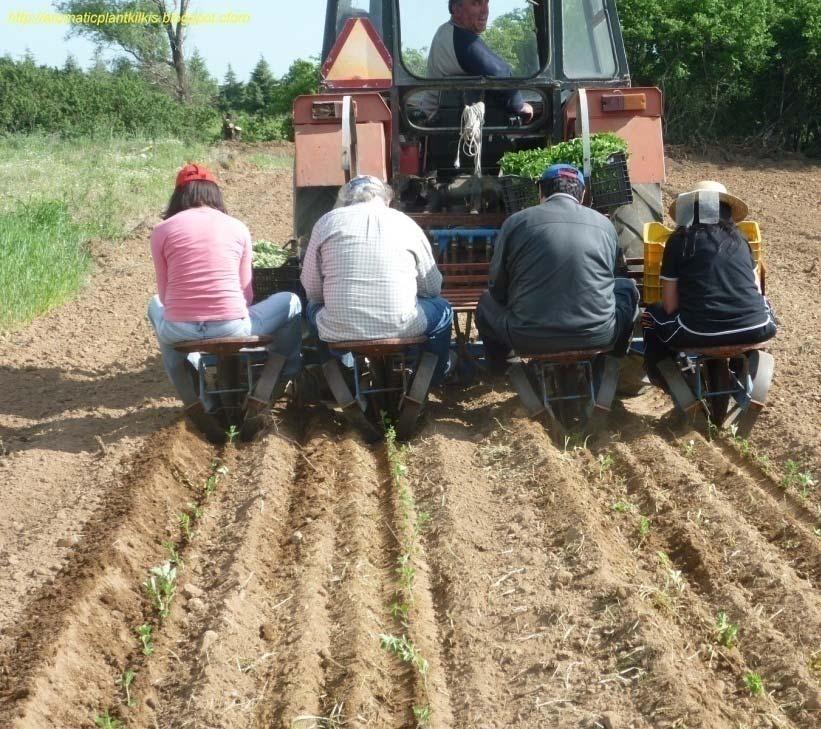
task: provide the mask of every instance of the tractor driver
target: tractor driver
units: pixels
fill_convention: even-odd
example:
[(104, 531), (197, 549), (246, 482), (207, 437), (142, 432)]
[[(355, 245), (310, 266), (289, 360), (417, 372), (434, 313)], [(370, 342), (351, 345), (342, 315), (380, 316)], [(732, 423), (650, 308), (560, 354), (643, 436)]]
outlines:
[[(486, 30), (489, 13), (489, 0), (447, 0), (451, 18), (438, 29), (432, 41), (427, 63), (427, 78), (449, 78), (461, 76), (476, 76), (509, 78), (513, 76), (513, 71), (509, 64), (492, 51), (481, 38), (481, 34)], [(524, 101), (519, 91), (493, 91), (489, 96), (496, 106), (522, 118), (525, 124), (532, 120), (534, 113), (533, 107)], [(420, 96), (418, 103), (419, 108), (430, 118), (437, 114), (439, 103), (439, 94), (433, 90)]]
[(616, 277), (619, 244), (615, 228), (605, 216), (581, 204), (585, 190), (584, 175), (572, 165), (559, 164), (547, 168), (540, 179), (541, 204), (516, 213), (505, 221), (498, 236), (490, 268), (490, 288), (482, 296), (477, 309), (476, 324), (484, 343), (488, 362), (493, 372), (502, 373), (513, 350), (521, 354), (536, 354), (595, 348), (611, 351), (617, 357), (626, 354), (634, 324), (638, 317), (639, 292), (633, 280)]

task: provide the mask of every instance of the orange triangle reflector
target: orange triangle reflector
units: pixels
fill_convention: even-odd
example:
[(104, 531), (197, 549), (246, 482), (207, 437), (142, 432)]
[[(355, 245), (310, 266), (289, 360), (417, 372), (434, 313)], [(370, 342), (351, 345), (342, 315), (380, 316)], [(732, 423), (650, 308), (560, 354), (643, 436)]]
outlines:
[(347, 20), (322, 69), (322, 76), (328, 89), (373, 89), (390, 88), (392, 84), (392, 60), (391, 56), (371, 22), (365, 18), (352, 18)]

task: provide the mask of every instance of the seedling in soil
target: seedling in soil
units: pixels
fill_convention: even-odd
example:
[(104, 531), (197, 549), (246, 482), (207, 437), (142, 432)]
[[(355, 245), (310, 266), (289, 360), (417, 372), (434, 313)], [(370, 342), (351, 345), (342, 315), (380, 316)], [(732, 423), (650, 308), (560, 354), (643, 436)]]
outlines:
[(189, 512), (194, 520), (197, 521), (201, 520), (203, 515), (203, 511), (201, 506), (194, 502), (188, 502)]
[(107, 710), (105, 713), (96, 717), (94, 721), (95, 725), (101, 729), (123, 729), (124, 726), (122, 722), (116, 718), (110, 715), (110, 714)]
[(148, 624), (144, 624), (137, 627), (135, 631), (141, 643), (142, 651), (145, 656), (149, 656), (153, 654), (153, 645), (152, 626)]
[(132, 707), (136, 705), (136, 703), (132, 698), (130, 692), (130, 687), (136, 677), (136, 673), (132, 669), (128, 669), (117, 679), (117, 684), (122, 688), (125, 693), (126, 703), (127, 707)]
[(606, 473), (610, 471), (614, 462), (612, 456), (608, 454), (599, 454), (598, 459), (599, 479), (602, 479)]
[(681, 450), (682, 454), (688, 457), (692, 456), (695, 450), (695, 440), (691, 439), (681, 445)]
[(398, 596), (391, 605), (390, 610), (394, 619), (399, 621), (403, 626), (407, 627), (409, 618), (409, 613), (410, 609), (407, 603), (406, 603)]
[(762, 678), (759, 673), (749, 672), (744, 677), (744, 683), (747, 689), (752, 696), (761, 696), (764, 692), (764, 687)]
[(794, 460), (788, 460), (785, 464), (785, 473), (781, 483), (785, 488), (794, 487), (806, 499), (815, 484), (810, 472), (800, 472), (800, 466)]
[(620, 501), (613, 504), (611, 508), (618, 513), (630, 513), (635, 511), (636, 507), (632, 504), (628, 502), (622, 502)]
[(161, 618), (166, 618), (170, 613), (171, 602), (174, 596), (176, 588), (177, 570), (169, 561), (162, 565), (151, 569), (149, 577), (143, 585), (153, 605)]
[(347, 723), (342, 719), (343, 703), (339, 703), (334, 705), (327, 717), (323, 716), (303, 715), (296, 718), (292, 721), (292, 726), (301, 726), (303, 722), (312, 722), (311, 726), (315, 729), (340, 729)]
[(649, 535), (651, 527), (651, 523), (649, 517), (641, 516), (637, 529), (637, 533), (639, 537), (639, 542), (638, 547), (641, 547)]
[(226, 432), (227, 437), (229, 444), (233, 445), (239, 436), (240, 432), (236, 425), (231, 425)]
[(178, 549), (178, 546), (173, 542), (167, 541), (163, 542), (163, 546), (166, 550), (169, 562), (177, 568), (181, 568), (183, 565), (183, 561)]
[(730, 434), (733, 441), (739, 449), (743, 457), (749, 457), (752, 452), (752, 446), (749, 439), (738, 436), (738, 424), (734, 424), (730, 426)]
[(191, 515), (186, 512), (181, 512), (177, 517), (180, 528), (187, 541), (190, 541), (192, 537), (192, 530), (191, 526), (192, 524)]
[(399, 658), (400, 660), (413, 666), (423, 677), (427, 675), (429, 666), (427, 661), (420, 653), (414, 644), (403, 635), (401, 638), (391, 635), (381, 634), (379, 635), (381, 647)]
[(730, 622), (729, 618), (725, 612), (721, 611), (718, 614), (716, 625), (716, 630), (718, 634), (717, 642), (721, 645), (727, 648), (733, 648), (737, 640), (739, 629), (739, 625)]
[(417, 724), (417, 729), (427, 729), (430, 725), (431, 713), (431, 709), (429, 705), (424, 706), (414, 706), (413, 711)]

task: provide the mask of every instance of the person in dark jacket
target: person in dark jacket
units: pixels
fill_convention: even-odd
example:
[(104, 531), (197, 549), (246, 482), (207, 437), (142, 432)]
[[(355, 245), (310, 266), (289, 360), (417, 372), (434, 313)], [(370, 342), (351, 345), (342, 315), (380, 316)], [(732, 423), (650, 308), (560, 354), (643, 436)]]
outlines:
[[(452, 17), (438, 29), (431, 43), (426, 72), (427, 78), (451, 78), (461, 76), (476, 76), (508, 78), (513, 77), (513, 70), (509, 64), (491, 50), (481, 38), (481, 34), (486, 30), (489, 14), (489, 0), (448, 0), (448, 9)], [(523, 99), (519, 91), (490, 92), (488, 99), (511, 114), (518, 115), (527, 123), (534, 117), (533, 107)], [(427, 116), (431, 117), (438, 111), (439, 97), (438, 92), (427, 92), (419, 97), (418, 105)]]
[(578, 169), (569, 165), (553, 165), (544, 172), (540, 181), (541, 204), (516, 213), (506, 220), (498, 236), (490, 269), (490, 286), (479, 302), (476, 320), (492, 369), (502, 371), (512, 349), (518, 354), (549, 353), (570, 350), (601, 348), (621, 356), (626, 353), (634, 323), (638, 316), (639, 293), (633, 280), (616, 277), (619, 246), (615, 228), (605, 216), (581, 204), (585, 190), (584, 177)]
[(771, 308), (761, 292), (755, 273), (755, 264), (750, 246), (735, 224), (747, 217), (748, 207), (742, 200), (728, 193), (724, 184), (703, 180), (693, 191), (679, 195), (670, 208), (670, 214), (678, 226), (666, 243), (661, 266), (662, 302), (648, 306), (642, 318), (645, 347), (645, 368), (651, 383), (663, 385), (657, 363), (687, 348), (759, 343), (776, 336), (776, 324)]

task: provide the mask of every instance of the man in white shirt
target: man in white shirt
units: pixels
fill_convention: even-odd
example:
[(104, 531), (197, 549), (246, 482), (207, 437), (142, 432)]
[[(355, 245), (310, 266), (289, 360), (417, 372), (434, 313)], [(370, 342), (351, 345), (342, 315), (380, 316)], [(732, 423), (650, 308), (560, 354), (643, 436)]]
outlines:
[(430, 338), (425, 348), (439, 357), (434, 384), (442, 380), (448, 365), (453, 313), (449, 303), (440, 297), (442, 277), (436, 266), (428, 239), (419, 226), (404, 214), (389, 207), (392, 196), (392, 189), (375, 177), (361, 175), (341, 188), (336, 207), (317, 222), (304, 258), (301, 279), (308, 298), (307, 316), (323, 343), (392, 338), (410, 338), (426, 335)]

